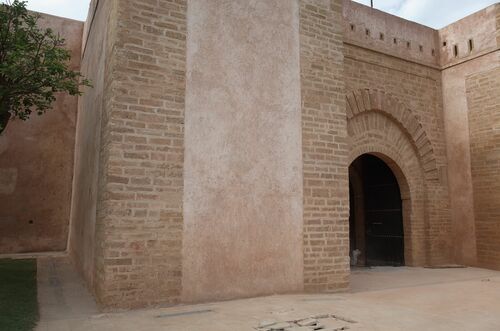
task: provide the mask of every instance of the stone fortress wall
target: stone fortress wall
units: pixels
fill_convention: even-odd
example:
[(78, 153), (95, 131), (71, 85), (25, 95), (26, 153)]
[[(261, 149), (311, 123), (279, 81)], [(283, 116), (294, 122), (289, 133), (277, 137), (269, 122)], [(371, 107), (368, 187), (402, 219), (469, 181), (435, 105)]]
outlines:
[[(405, 260), (409, 265), (443, 264), (452, 263), (451, 249), (452, 243), (449, 198), (446, 171), (447, 165), (442, 108), (441, 74), (438, 66), (440, 54), (436, 52), (438, 40), (437, 31), (393, 16), (347, 0), (344, 4), (345, 56), (345, 70), (346, 94), (355, 96), (356, 106), (351, 104), (351, 108), (360, 108), (363, 112), (349, 121), (350, 138), (351, 162), (361, 152), (367, 152), (371, 149), (388, 157), (401, 169), (409, 186), (408, 203), (409, 221), (405, 222)], [(371, 102), (363, 102), (362, 93), (370, 95)], [(379, 108), (373, 105), (377, 98), (381, 100)], [(392, 136), (387, 135), (390, 127), (393, 131)], [(404, 116), (406, 111), (412, 116)]]
[[(477, 34), (473, 35), (474, 39), (482, 42), (476, 50), (477, 54), (475, 58), (465, 58), (461, 63), (456, 65), (456, 72), (465, 76), (465, 83), (469, 138), (474, 209), (477, 243), (477, 264), (482, 267), (496, 269), (500, 269), (500, 204), (500, 180), (500, 86), (500, 4), (497, 4), (458, 22), (459, 31), (465, 30), (467, 26), (481, 22), (482, 27)], [(462, 38), (461, 46), (465, 43)], [(474, 48), (470, 53), (474, 55)]]
[[(101, 171), (104, 165), (101, 161), (102, 143), (102, 124), (104, 120), (104, 112), (109, 103), (107, 99), (111, 77), (109, 67), (111, 46), (108, 41), (113, 38), (109, 23), (113, 19), (111, 2), (105, 1), (91, 1), (89, 15), (83, 32), (82, 51), (81, 57), (82, 61), (81, 69), (83, 74), (92, 80), (93, 88), (85, 91), (85, 96), (79, 99), (78, 108), (78, 124), (76, 130), (75, 160), (70, 223), (71, 227), (69, 249), (77, 267), (91, 289), (95, 285), (96, 247), (99, 243), (96, 235), (99, 185), (102, 185), (103, 180)], [(98, 11), (97, 3), (101, 6)]]
[[(68, 239), (73, 169), (75, 137), (78, 97), (61, 94), (57, 96), (52, 109), (42, 116), (32, 115), (28, 121), (12, 120), (0, 138), (0, 254), (65, 251)], [(70, 67), (77, 71), (80, 67), (81, 42), (83, 27), (83, 22), (42, 14), (39, 20), (40, 27), (53, 29), (66, 39), (66, 46), (71, 52), (72, 58)]]
[[(500, 5), (496, 4), (438, 31), (347, 0), (256, 1), (252, 6), (245, 0), (210, 2), (198, 0), (94, 0), (83, 32), (81, 70), (95, 85), (78, 101), (71, 215), (59, 223), (71, 229), (69, 251), (99, 302), (105, 306), (125, 308), (247, 297), (275, 293), (337, 291), (349, 287), (349, 218), (348, 166), (357, 156), (369, 152), (382, 158), (396, 174), (402, 193), (406, 264), (416, 266), (458, 263), (500, 269), (500, 252), (498, 167), (500, 162), (497, 114), (499, 110), (499, 79)], [(65, 249), (65, 236), (53, 250)], [(61, 206), (69, 209), (69, 201), (59, 200)]]

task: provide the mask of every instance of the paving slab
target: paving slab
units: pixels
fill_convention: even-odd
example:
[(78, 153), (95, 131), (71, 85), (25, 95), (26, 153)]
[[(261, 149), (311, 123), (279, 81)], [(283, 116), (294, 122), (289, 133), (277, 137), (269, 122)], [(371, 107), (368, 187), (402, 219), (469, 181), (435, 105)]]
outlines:
[[(106, 331), (110, 330), (137, 331), (173, 330), (178, 331), (246, 331), (266, 330), (281, 325), (285, 331), (314, 330), (313, 321), (324, 327), (322, 331), (345, 330), (403, 330), (407, 331), (438, 330), (500, 330), (500, 272), (474, 268), (450, 268), (438, 269), (416, 268), (377, 268), (353, 270), (351, 278), (351, 290), (345, 293), (327, 294), (280, 295), (232, 301), (120, 312), (103, 312), (99, 310), (92, 297), (67, 258), (39, 258), (38, 286), (41, 317), (37, 331)], [(305, 321), (302, 326), (296, 321)]]

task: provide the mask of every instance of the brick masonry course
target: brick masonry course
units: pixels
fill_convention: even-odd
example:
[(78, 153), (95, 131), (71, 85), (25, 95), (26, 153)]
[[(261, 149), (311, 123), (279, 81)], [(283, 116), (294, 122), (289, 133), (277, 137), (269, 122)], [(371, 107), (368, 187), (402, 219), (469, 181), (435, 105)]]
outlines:
[[(295, 0), (283, 12), (278, 4), (266, 0), (203, 2), (196, 0), (94, 0), (83, 33), (81, 71), (95, 83), (78, 101), (69, 248), (72, 258), (102, 306), (110, 308), (130, 308), (299, 291), (330, 292), (349, 288), (349, 164), (365, 152), (379, 156), (394, 172), (402, 192), (406, 263), (411, 266), (438, 265), (457, 263), (500, 269), (499, 182), (499, 49), (500, 5), (494, 5), (442, 29), (434, 30), (346, 0)], [(13, 191), (11, 169), (0, 175), (0, 196)], [(208, 69), (201, 68), (211, 55), (217, 58)], [(56, 247), (66, 247), (65, 235), (60, 235)], [(208, 17), (202, 5), (207, 5), (215, 14)], [(61, 228), (69, 227), (66, 219), (60, 221)], [(6, 139), (0, 136), (0, 154)], [(214, 81), (202, 79), (210, 72)], [(188, 36), (188, 27), (199, 29)], [(208, 35), (202, 42), (188, 43)], [(70, 201), (61, 202), (68, 210)], [(206, 29), (197, 25), (207, 21)]]

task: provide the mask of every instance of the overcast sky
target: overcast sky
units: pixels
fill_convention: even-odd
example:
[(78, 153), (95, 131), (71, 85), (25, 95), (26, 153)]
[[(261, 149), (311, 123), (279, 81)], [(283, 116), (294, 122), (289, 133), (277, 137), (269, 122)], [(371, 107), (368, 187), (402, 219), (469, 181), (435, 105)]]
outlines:
[[(437, 29), (443, 27), (468, 15), (499, 1), (500, 0), (374, 0), (374, 7), (390, 13)], [(33, 10), (60, 16), (81, 20), (85, 20), (88, 10), (90, 0), (28, 0), (28, 7)], [(355, 1), (369, 5), (371, 0), (356, 0)]]
[[(381, 10), (406, 19), (437, 29), (441, 28), (460, 19), (499, 1), (500, 0), (374, 0), (374, 7)], [(365, 5), (370, 5), (370, 0), (354, 0)]]

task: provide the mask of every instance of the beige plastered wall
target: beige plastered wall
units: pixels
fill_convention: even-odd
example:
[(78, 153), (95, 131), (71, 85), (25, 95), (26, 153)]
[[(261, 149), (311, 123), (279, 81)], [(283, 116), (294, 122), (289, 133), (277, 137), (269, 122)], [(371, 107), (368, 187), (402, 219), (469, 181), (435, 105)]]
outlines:
[(489, 28), (483, 32), (485, 44), (489, 47), (481, 51), (485, 54), (463, 66), (462, 73), (467, 72), (468, 74), (465, 78), (465, 86), (467, 97), (467, 113), (470, 136), (471, 170), (474, 201), (474, 210), (477, 244), (477, 252), (478, 266), (486, 268), (500, 269), (500, 149), (500, 20), (500, 4), (488, 7), (478, 19)]
[(108, 22), (109, 18), (111, 1), (93, 0), (91, 4), (88, 19), (85, 25), (84, 36), (82, 43), (82, 73), (92, 81), (93, 88), (87, 89), (85, 94), (78, 99), (78, 120), (76, 130), (75, 161), (73, 184), (73, 197), (71, 207), (70, 252), (77, 267), (91, 287), (93, 283), (94, 273), (94, 262), (95, 233), (99, 169), (99, 158), (101, 135), (101, 121), (104, 104), (105, 84), (105, 78), (107, 70), (106, 61)]
[[(78, 97), (60, 94), (54, 103), (52, 109), (42, 116), (33, 115), (28, 121), (12, 120), (0, 138), (0, 253), (15, 253), (61, 251), (66, 250), (69, 223), (75, 137)], [(80, 67), (81, 42), (83, 27), (83, 22), (42, 14), (38, 23), (41, 28), (51, 28), (66, 39), (66, 48), (70, 50), (72, 58), (70, 68), (78, 71)]]
[(500, 74), (500, 55), (496, 67), (467, 77), (466, 83), (470, 134), (471, 150), (472, 179), (474, 192), (474, 205), (477, 245), (478, 265), (483, 268), (500, 269), (500, 170)]
[[(476, 220), (474, 214), (474, 200), (481, 197), (474, 197), (471, 164), (470, 139), (469, 116), (469, 110), (467, 101), (466, 78), (477, 73), (490, 70), (498, 65), (498, 47), (496, 37), (497, 26), (496, 17), (499, 6), (494, 5), (439, 30), (443, 88), (443, 110), (447, 148), (447, 155), (449, 164), (448, 173), (453, 225), (453, 235), (454, 258), (457, 263), (472, 265), (477, 265), (476, 232)], [(469, 40), (472, 40), (473, 48), (469, 50)], [(456, 46), (458, 51), (456, 55), (454, 50)]]
[(276, 293), (301, 291), (303, 286), (302, 217), (302, 169), (299, 51), (299, 12), (298, 1), (263, 0), (250, 2), (243, 0), (208, 1), (190, 0), (188, 7), (187, 75), (185, 131), (183, 268), (182, 273), (182, 298), (184, 302), (227, 299)]

